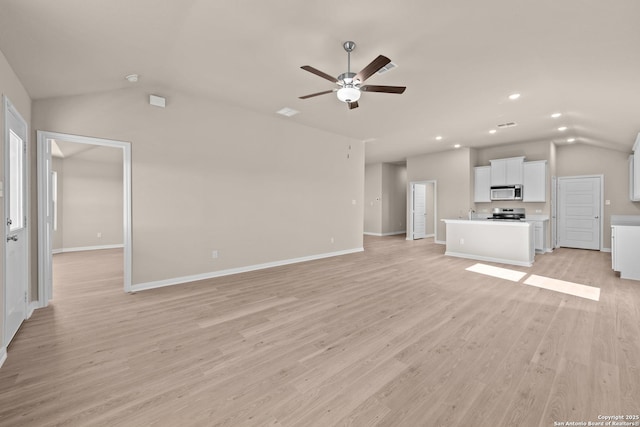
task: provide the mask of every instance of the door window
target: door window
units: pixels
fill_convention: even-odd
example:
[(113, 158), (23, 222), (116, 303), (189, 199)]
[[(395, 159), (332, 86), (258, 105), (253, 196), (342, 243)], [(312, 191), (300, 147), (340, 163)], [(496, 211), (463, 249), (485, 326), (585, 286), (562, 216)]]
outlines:
[(23, 229), (25, 225), (24, 220), (25, 213), (24, 208), (25, 203), (23, 190), (24, 186), (24, 141), (10, 129), (10, 176), (9, 219), (10, 217), (9, 231), (12, 232)]

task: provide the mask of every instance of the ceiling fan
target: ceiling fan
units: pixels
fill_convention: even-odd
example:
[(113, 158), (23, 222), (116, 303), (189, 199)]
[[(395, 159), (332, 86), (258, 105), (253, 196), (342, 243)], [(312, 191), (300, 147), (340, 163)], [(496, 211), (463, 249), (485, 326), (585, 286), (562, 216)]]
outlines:
[(305, 99), (334, 92), (337, 92), (337, 98), (341, 101), (347, 103), (349, 109), (353, 109), (358, 107), (358, 101), (362, 92), (377, 92), (402, 94), (407, 88), (403, 86), (392, 86), (362, 85), (362, 83), (383, 67), (390, 63), (390, 59), (382, 55), (380, 55), (358, 73), (351, 72), (350, 67), (350, 55), (357, 45), (352, 41), (346, 41), (342, 45), (348, 56), (347, 72), (341, 74), (336, 78), (313, 67), (307, 65), (300, 67), (303, 69), (337, 84), (339, 88), (332, 89), (299, 97), (301, 99)]

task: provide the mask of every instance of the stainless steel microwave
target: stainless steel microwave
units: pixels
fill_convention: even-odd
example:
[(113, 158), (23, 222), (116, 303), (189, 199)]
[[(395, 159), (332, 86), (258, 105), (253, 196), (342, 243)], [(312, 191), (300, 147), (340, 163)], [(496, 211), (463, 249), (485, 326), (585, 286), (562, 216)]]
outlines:
[(495, 201), (506, 200), (523, 200), (523, 185), (508, 185), (506, 186), (492, 186), (490, 190), (490, 199)]

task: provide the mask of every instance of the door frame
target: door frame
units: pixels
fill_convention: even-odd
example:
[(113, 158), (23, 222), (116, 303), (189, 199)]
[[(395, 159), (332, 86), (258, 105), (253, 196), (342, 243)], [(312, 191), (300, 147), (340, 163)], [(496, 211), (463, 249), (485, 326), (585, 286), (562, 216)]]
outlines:
[(124, 292), (132, 292), (131, 276), (132, 266), (132, 237), (131, 180), (131, 143), (121, 141), (44, 131), (37, 131), (37, 166), (38, 232), (38, 285), (39, 307), (46, 307), (53, 295), (52, 270), (52, 243), (50, 233), (46, 233), (47, 229), (51, 230), (52, 215), (47, 215), (47, 211), (51, 212), (52, 200), (50, 188), (52, 157), (50, 139), (56, 139), (76, 143), (110, 147), (122, 149), (123, 155), (123, 234), (124, 256)]
[[(30, 190), (30, 183), (29, 160), (30, 153), (29, 146), (29, 126), (22, 116), (5, 94), (2, 97), (4, 128), (2, 132), (3, 136), (3, 143), (4, 169), (2, 179), (2, 201), (5, 214), (3, 220), (4, 222), (9, 211), (8, 198), (4, 196), (7, 190), (5, 186), (8, 181), (7, 176), (9, 172), (9, 133), (10, 131), (8, 123), (10, 114), (18, 118), (25, 125), (24, 154), (24, 178), (25, 193), (24, 210), (25, 222), (24, 226), (25, 240), (25, 252), (26, 256), (25, 263), (26, 290), (27, 297), (24, 308), (25, 320), (30, 316), (31, 277), (30, 260)], [(7, 300), (7, 255), (6, 224), (2, 232), (4, 251), (2, 262), (3, 269), (2, 280), (2, 294), (3, 298), (2, 307), (2, 331), (0, 331), (0, 367), (6, 357), (6, 350), (8, 338), (6, 329), (7, 327), (7, 312), (6, 308)]]
[[(433, 184), (433, 213), (434, 241), (437, 242), (437, 234), (438, 230), (437, 225), (437, 180), (422, 180), (420, 181), (411, 181), (408, 185), (407, 197), (408, 229), (406, 240), (413, 240), (414, 231), (413, 224), (413, 202), (414, 204), (413, 189), (415, 184)], [(430, 235), (426, 236), (430, 238)]]
[(600, 183), (600, 189), (599, 230), (599, 250), (604, 251), (604, 244), (603, 240), (604, 232), (604, 174), (594, 174), (592, 175), (587, 175), (569, 176), (557, 177), (555, 183), (556, 186), (555, 191), (555, 199), (556, 215), (558, 218), (556, 218), (555, 243), (556, 247), (560, 247), (558, 237), (560, 233), (560, 227), (561, 223), (559, 219), (559, 208), (560, 204), (559, 200), (560, 194), (559, 187), (561, 181), (570, 179), (593, 178), (598, 178)]

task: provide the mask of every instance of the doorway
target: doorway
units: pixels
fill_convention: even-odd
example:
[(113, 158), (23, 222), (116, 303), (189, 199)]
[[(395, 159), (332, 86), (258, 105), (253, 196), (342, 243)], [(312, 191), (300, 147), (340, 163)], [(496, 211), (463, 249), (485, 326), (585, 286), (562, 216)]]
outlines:
[(4, 159), (4, 172), (3, 185), (0, 189), (4, 194), (5, 228), (4, 269), (3, 286), (4, 316), (2, 336), (2, 349), (6, 349), (27, 316), (29, 273), (28, 261), (29, 245), (28, 182), (28, 139), (27, 125), (25, 121), (7, 97), (3, 97), (4, 115), (4, 144), (5, 148)]
[(603, 213), (602, 201), (604, 176), (600, 175), (594, 176), (557, 177), (557, 246), (582, 249), (601, 250), (603, 225), (602, 217)]
[[(68, 144), (75, 144), (89, 148), (96, 147), (107, 147), (119, 149), (122, 161), (122, 244), (124, 255), (124, 292), (131, 292), (131, 150), (130, 143), (126, 142), (79, 136), (75, 135), (38, 131), (38, 221), (39, 239), (38, 243), (39, 255), (38, 265), (39, 271), (39, 305), (44, 308), (53, 297), (53, 250), (54, 228), (59, 219), (55, 214), (58, 210), (56, 204), (61, 203), (56, 198), (56, 187), (60, 187), (54, 180), (55, 175), (53, 168), (53, 150), (55, 141), (62, 141)], [(103, 246), (93, 246), (89, 244), (80, 248), (99, 249)], [(97, 238), (102, 236), (99, 230)]]
[(431, 237), (436, 237), (437, 224), (436, 193), (437, 184), (435, 180), (411, 182), (409, 186), (408, 196), (409, 214), (409, 232), (407, 236), (407, 240), (413, 240)]

